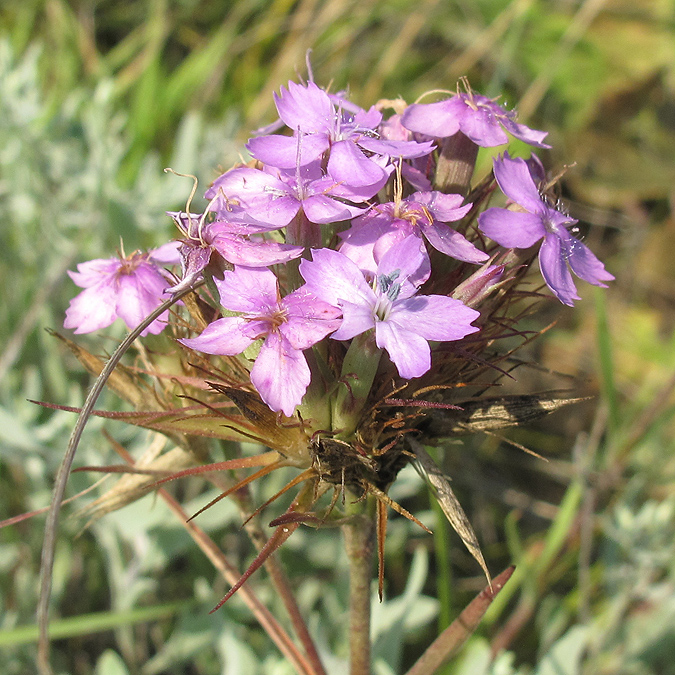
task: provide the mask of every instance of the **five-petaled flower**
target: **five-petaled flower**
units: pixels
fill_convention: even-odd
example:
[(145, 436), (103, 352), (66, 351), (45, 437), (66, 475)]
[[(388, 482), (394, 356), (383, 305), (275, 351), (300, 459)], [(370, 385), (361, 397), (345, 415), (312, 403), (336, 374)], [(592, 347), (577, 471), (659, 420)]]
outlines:
[(337, 340), (348, 340), (373, 328), (377, 346), (386, 350), (402, 378), (408, 379), (421, 376), (431, 368), (431, 352), (428, 341), (455, 341), (479, 329), (470, 323), (480, 316), (478, 312), (449, 297), (437, 295), (416, 295), (419, 286), (425, 280), (420, 278), (419, 270), (425, 263), (421, 240), (412, 235), (390, 248), (379, 262), (373, 281), (369, 283), (355, 263), (339, 252), (328, 249), (313, 250), (313, 261), (302, 260), (300, 270), (309, 290), (329, 304), (339, 306), (343, 313), (343, 323), (331, 337)]
[(310, 369), (302, 352), (321, 340), (340, 326), (340, 310), (317, 298), (304, 286), (280, 299), (276, 276), (270, 269), (236, 267), (233, 271), (225, 272), (223, 280), (213, 279), (219, 291), (221, 306), (242, 315), (224, 317), (213, 322), (196, 338), (179, 340), (185, 346), (205, 353), (219, 355), (235, 355), (243, 352), (259, 339), (264, 339), (250, 374), (251, 381), (265, 403), (274, 411), (280, 411), (290, 417), (301, 402), (311, 379)]
[(550, 206), (540, 194), (525, 160), (511, 158), (507, 154), (494, 160), (494, 175), (501, 189), (507, 197), (521, 208), (517, 211), (497, 207), (489, 208), (479, 216), (479, 229), (500, 245), (510, 248), (528, 248), (543, 238), (539, 254), (540, 269), (546, 283), (560, 301), (572, 307), (575, 299), (579, 299), (574, 282), (568, 267), (580, 278), (596, 286), (607, 287), (603, 282), (614, 279), (592, 252), (580, 241), (569, 233), (567, 228), (578, 221)]
[[(78, 334), (91, 332), (110, 326), (119, 316), (131, 331), (135, 328), (169, 296), (164, 293), (173, 283), (171, 278), (161, 269), (160, 264), (176, 264), (180, 261), (177, 252), (180, 242), (171, 242), (159, 248), (145, 253), (137, 251), (129, 255), (105, 259), (97, 259), (78, 264), (76, 272), (67, 271), (74, 283), (85, 289), (72, 300), (67, 310), (64, 326)], [(168, 310), (149, 325), (140, 335), (158, 334), (167, 326)]]
[(508, 143), (507, 132), (519, 140), (539, 148), (551, 148), (543, 140), (548, 132), (537, 131), (516, 122), (515, 111), (508, 111), (493, 100), (470, 91), (458, 93), (450, 98), (437, 102), (426, 104), (413, 104), (407, 107), (402, 116), (401, 122), (404, 127), (412, 131), (436, 138), (446, 138), (461, 132), (477, 145), (484, 147), (493, 147)]

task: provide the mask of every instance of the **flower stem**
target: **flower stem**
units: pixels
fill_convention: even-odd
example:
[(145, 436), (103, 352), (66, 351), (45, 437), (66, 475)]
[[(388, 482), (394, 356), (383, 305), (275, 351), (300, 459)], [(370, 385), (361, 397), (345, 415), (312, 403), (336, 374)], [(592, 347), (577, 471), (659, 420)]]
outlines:
[(343, 438), (348, 439), (356, 428), (379, 366), (382, 350), (376, 346), (372, 330), (357, 336), (353, 339), (343, 361), (340, 386), (337, 392), (333, 407), (333, 421), (332, 428)]
[(434, 182), (435, 189), (448, 193), (456, 193), (464, 196), (468, 194), (478, 152), (478, 146), (462, 133), (462, 131), (444, 140), (438, 160)]
[(370, 588), (372, 577), (372, 562), (374, 547), (374, 523), (372, 518), (366, 515), (354, 515), (343, 528), (345, 539), (345, 544), (350, 566), (350, 618), (349, 623), (350, 645), (350, 675), (370, 675), (371, 656), (370, 635), (371, 597)]

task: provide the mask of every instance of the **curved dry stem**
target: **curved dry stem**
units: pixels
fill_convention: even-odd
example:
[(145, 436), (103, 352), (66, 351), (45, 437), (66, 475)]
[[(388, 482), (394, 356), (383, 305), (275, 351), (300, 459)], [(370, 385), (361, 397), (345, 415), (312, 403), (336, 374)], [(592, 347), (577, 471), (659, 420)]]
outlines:
[(477, 627), (480, 621), (496, 596), (512, 575), (516, 567), (509, 567), (492, 580), (491, 585), (486, 586), (451, 625), (442, 632), (406, 674), (407, 675), (432, 675), (460, 648)]
[(82, 434), (93, 408), (107, 381), (125, 353), (137, 338), (151, 323), (183, 297), (204, 283), (200, 282), (192, 287), (179, 292), (163, 303), (123, 340), (102, 369), (86, 399), (70, 438), (67, 449), (56, 476), (52, 498), (46, 522), (41, 561), (40, 594), (37, 609), (37, 618), (39, 630), (37, 664), (40, 675), (52, 675), (49, 655), (50, 647), (48, 631), (49, 617), (49, 604), (51, 593), (53, 568), (59, 515), (67, 481)]

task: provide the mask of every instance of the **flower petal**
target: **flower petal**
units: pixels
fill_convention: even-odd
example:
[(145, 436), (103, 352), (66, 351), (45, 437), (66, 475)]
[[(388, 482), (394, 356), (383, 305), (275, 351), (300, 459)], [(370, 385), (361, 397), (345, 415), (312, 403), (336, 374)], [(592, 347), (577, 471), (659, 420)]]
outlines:
[[(508, 143), (509, 139), (507, 135), (500, 125), (500, 118), (496, 116), (495, 111), (492, 106), (480, 105), (476, 107), (466, 105), (466, 110), (460, 122), (460, 130), (471, 140), (476, 144), (482, 147), (494, 147)], [(498, 112), (503, 112), (499, 107), (493, 104)], [(475, 96), (475, 98), (485, 98), (483, 97)]]
[(282, 86), (280, 95), (274, 94), (275, 103), (280, 117), (287, 126), (294, 131), (300, 130), (305, 133), (319, 133), (330, 134), (334, 126), (336, 117), (335, 108), (327, 93), (313, 82), (308, 82), (306, 86), (289, 81), (287, 91)]
[(539, 216), (534, 214), (493, 207), (480, 214), (478, 219), (479, 229), (491, 239), (501, 245), (508, 248), (528, 248), (545, 235), (546, 230)]
[(186, 338), (177, 340), (188, 348), (209, 354), (222, 355), (233, 355), (240, 354), (252, 344), (253, 340), (245, 336), (243, 332), (247, 325), (247, 321), (241, 317), (224, 317), (209, 324), (200, 335), (194, 338)]
[(354, 303), (344, 300), (340, 303), (343, 315), (343, 319), (339, 329), (334, 332), (331, 337), (337, 340), (348, 340), (374, 327), (376, 324), (374, 316), (374, 309), (375, 298), (373, 297), (372, 304), (362, 303)]
[(334, 306), (341, 306), (341, 301), (346, 300), (370, 307), (374, 306), (375, 300), (374, 294), (357, 265), (341, 253), (328, 249), (312, 249), (312, 260), (301, 260), (299, 269), (300, 273), (307, 283), (307, 289), (317, 297)]
[(305, 134), (290, 137), (276, 134), (274, 135), (262, 136), (249, 139), (246, 147), (251, 155), (257, 159), (271, 166), (284, 169), (293, 169), (297, 166), (303, 166), (320, 158), (323, 153), (329, 146), (329, 140), (327, 136), (322, 134)]
[[(132, 329), (139, 325), (147, 316), (159, 306), (163, 300), (163, 295), (168, 285), (167, 281), (154, 266), (147, 263), (141, 263), (131, 274), (119, 274), (118, 279), (116, 305), (118, 316), (123, 319), (127, 326)], [(168, 310), (142, 332), (141, 336), (160, 333), (166, 326), (168, 319)]]
[(614, 280), (614, 276), (605, 270), (603, 263), (580, 241), (568, 233), (563, 239), (562, 244), (566, 259), (572, 270), (578, 277), (594, 285), (602, 287), (608, 287), (602, 282)]
[(488, 254), (480, 250), (470, 242), (461, 234), (449, 226), (441, 223), (434, 223), (431, 225), (420, 225), (424, 235), (431, 245), (437, 250), (458, 260), (473, 263), (481, 263), (489, 258)]
[(503, 156), (495, 158), (493, 162), (494, 175), (502, 191), (507, 197), (521, 206), (531, 213), (540, 214), (544, 213), (546, 206), (543, 202), (532, 177), (526, 162), (522, 158), (511, 159), (507, 152)]
[(247, 167), (241, 167), (229, 171), (219, 177), (205, 193), (205, 197), (210, 200), (219, 197), (214, 204), (214, 208), (219, 218), (225, 221), (250, 223), (261, 231), (285, 227), (299, 210), (299, 202), (293, 195), (288, 185), (274, 176), (260, 170)]
[(305, 247), (282, 244), (274, 241), (259, 239), (250, 239), (241, 236), (222, 234), (216, 234), (212, 240), (212, 245), (224, 259), (235, 265), (251, 267), (263, 267), (287, 262), (300, 256)]
[(471, 209), (472, 203), (464, 204), (464, 199), (461, 195), (455, 194), (447, 194), (437, 191), (425, 191), (423, 192), (417, 192), (413, 195), (405, 200), (413, 203), (422, 205), (430, 212), (434, 219), (443, 222), (451, 222), (459, 220)]
[(390, 321), (376, 323), (376, 343), (378, 347), (383, 348), (387, 351), (391, 360), (396, 366), (399, 374), (402, 378), (409, 379), (421, 376), (430, 369), (431, 365), (430, 347), (425, 339), (416, 333), (404, 328), (397, 323)]
[[(459, 131), (460, 118), (457, 114), (458, 110), (456, 99), (452, 98), (443, 101), (427, 104), (413, 104), (407, 107), (401, 118), (401, 124), (410, 131), (421, 133), (436, 138), (450, 137)], [(461, 107), (465, 105), (460, 102)]]
[(74, 329), (75, 334), (89, 333), (106, 327), (112, 324), (117, 317), (116, 306), (116, 290), (114, 282), (105, 281), (87, 288), (72, 299), (66, 313), (66, 318), (63, 326), (68, 329)]
[(320, 224), (334, 223), (349, 219), (363, 212), (363, 209), (346, 204), (323, 194), (316, 194), (303, 200), (302, 204), (303, 210), (309, 221), (313, 223)]
[(107, 259), (95, 259), (77, 264), (77, 272), (66, 271), (76, 285), (85, 288), (98, 285), (106, 277), (113, 278), (122, 265), (122, 261), (118, 258), (111, 258)]
[(222, 280), (215, 278), (214, 281), (219, 292), (221, 305), (229, 310), (251, 314), (264, 314), (271, 308), (275, 308), (278, 302), (277, 279), (273, 272), (266, 268), (257, 268), (237, 266), (234, 270), (224, 272)]
[(470, 323), (480, 317), (479, 312), (468, 307), (458, 300), (444, 296), (436, 295), (415, 296), (395, 303), (387, 320), (413, 331), (427, 340), (442, 341), (455, 341), (479, 330)]
[(304, 286), (287, 296), (281, 301), (281, 306), (287, 310), (287, 321), (279, 327), (279, 331), (286, 337), (293, 348), (302, 350), (308, 348), (321, 340), (340, 326), (342, 313), (340, 309), (320, 300)]
[(333, 178), (349, 187), (366, 187), (378, 185), (378, 191), (388, 178), (388, 173), (371, 159), (367, 158), (354, 142), (347, 140), (337, 142), (332, 145), (327, 167), (328, 171)]
[(261, 348), (251, 372), (251, 381), (265, 403), (274, 411), (280, 411), (288, 417), (292, 416), (296, 407), (300, 404), (310, 382), (311, 374), (304, 355), (301, 350), (294, 349), (288, 340), (276, 332), (269, 334)]
[(573, 279), (568, 267), (561, 240), (556, 234), (551, 233), (546, 235), (539, 253), (539, 262), (542, 275), (547, 285), (561, 302), (569, 306), (574, 306), (574, 300), (579, 299)]
[(392, 141), (379, 139), (363, 136), (358, 140), (357, 144), (364, 149), (375, 154), (396, 158), (400, 157), (405, 158), (416, 158), (428, 155), (434, 150), (435, 146), (434, 142), (400, 141)]
[(431, 273), (430, 261), (422, 238), (415, 233), (398, 242), (386, 251), (379, 261), (377, 269), (377, 276), (389, 275), (398, 272), (398, 276), (394, 281), (402, 286), (398, 297), (402, 298), (409, 297), (415, 293), (418, 287), (428, 279)]

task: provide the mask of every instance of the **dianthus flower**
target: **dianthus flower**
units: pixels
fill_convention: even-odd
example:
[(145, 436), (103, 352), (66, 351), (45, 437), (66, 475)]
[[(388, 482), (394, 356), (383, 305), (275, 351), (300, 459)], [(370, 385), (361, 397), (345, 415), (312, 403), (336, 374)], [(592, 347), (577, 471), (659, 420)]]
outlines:
[(418, 270), (424, 263), (424, 256), (420, 249), (420, 240), (413, 236), (405, 239), (388, 250), (379, 262), (372, 285), (367, 282), (362, 271), (348, 258), (339, 252), (328, 249), (320, 249), (312, 251), (313, 261), (301, 260), (300, 271), (310, 291), (330, 305), (341, 307), (343, 314), (343, 321), (340, 327), (331, 337), (337, 340), (347, 340), (374, 328), (377, 347), (387, 351), (400, 376), (407, 379), (421, 376), (431, 368), (431, 353), (428, 341), (455, 341), (479, 329), (470, 323), (479, 317), (478, 312), (449, 297), (437, 295), (415, 295), (422, 282)]
[(577, 220), (550, 206), (539, 192), (525, 160), (511, 158), (507, 154), (494, 160), (494, 175), (503, 193), (522, 209), (517, 211), (497, 207), (489, 208), (479, 216), (479, 229), (500, 245), (510, 248), (528, 248), (543, 238), (539, 254), (540, 269), (547, 285), (562, 303), (573, 307), (574, 300), (579, 299), (574, 282), (568, 267), (580, 278), (596, 286), (607, 287), (603, 282), (614, 279), (592, 252), (580, 241), (569, 233), (568, 226), (576, 224)]
[(213, 207), (220, 219), (259, 227), (269, 230), (287, 226), (301, 209), (310, 223), (327, 223), (345, 220), (362, 213), (365, 209), (341, 201), (345, 199), (358, 203), (372, 197), (385, 182), (367, 188), (351, 189), (342, 185), (332, 177), (323, 173), (318, 161), (289, 172), (276, 171), (274, 176), (271, 172), (252, 168), (242, 167), (227, 172), (217, 179), (205, 194), (206, 198), (213, 200)]
[[(126, 257), (122, 256), (106, 259), (97, 259), (78, 264), (76, 272), (67, 271), (74, 283), (85, 289), (72, 300), (66, 312), (64, 328), (73, 329), (76, 334), (92, 332), (111, 325), (117, 318), (121, 318), (130, 330), (135, 328), (168, 297), (164, 294), (172, 283), (171, 279), (159, 265), (179, 263), (178, 242), (172, 242), (157, 249), (144, 253), (137, 251)], [(169, 315), (168, 310), (149, 325), (140, 335), (158, 334), (165, 328)]]
[(311, 379), (310, 369), (302, 352), (321, 340), (340, 325), (340, 310), (317, 298), (304, 286), (280, 299), (276, 276), (270, 269), (236, 267), (233, 271), (225, 272), (222, 280), (214, 279), (220, 295), (220, 302), (223, 307), (234, 312), (241, 312), (243, 316), (229, 316), (214, 321), (196, 338), (179, 340), (185, 346), (208, 354), (225, 355), (240, 354), (258, 340), (264, 339), (250, 374), (251, 381), (265, 403), (274, 411), (280, 411), (290, 417), (301, 402)]
[(430, 153), (434, 146), (430, 143), (418, 143), (414, 141), (391, 141), (378, 138), (377, 129), (382, 120), (382, 113), (373, 107), (367, 111), (359, 109), (354, 113), (336, 105), (327, 93), (311, 81), (304, 85), (289, 82), (287, 91), (281, 87), (281, 95), (275, 95), (276, 106), (281, 120), (298, 135), (302, 135), (301, 152), (297, 152), (298, 142), (297, 138), (278, 135), (266, 136), (251, 139), (247, 146), (253, 156), (269, 165), (284, 169), (293, 169), (299, 163), (303, 165), (320, 159), (326, 151), (330, 150), (327, 162), (327, 171), (337, 181), (346, 186), (357, 188), (372, 186), (387, 180), (389, 173), (376, 158), (419, 157)]
[(412, 104), (404, 111), (401, 121), (404, 127), (412, 131), (436, 138), (446, 138), (461, 132), (476, 144), (483, 147), (492, 147), (502, 145), (508, 142), (507, 132), (516, 138), (536, 147), (551, 148), (543, 142), (548, 132), (534, 130), (516, 122), (516, 115), (514, 111), (508, 111), (493, 100), (470, 91), (458, 93), (442, 101), (426, 104)]
[(275, 264), (282, 264), (301, 255), (304, 250), (302, 246), (293, 246), (262, 238), (257, 233), (255, 228), (245, 224), (232, 223), (219, 220), (206, 222), (207, 213), (200, 215), (181, 212), (168, 212), (185, 238), (181, 243), (179, 250), (182, 269), (182, 281), (169, 290), (173, 293), (177, 293), (200, 277), (204, 269), (210, 262), (214, 252), (230, 264), (251, 267), (263, 267)]
[[(375, 206), (365, 214), (355, 219), (351, 228), (340, 235), (344, 239), (340, 251), (358, 264), (361, 269), (372, 271), (384, 254), (395, 244), (410, 236), (420, 239), (424, 238), (438, 251), (461, 261), (477, 263), (487, 260), (489, 256), (477, 248), (462, 235), (446, 223), (461, 219), (471, 208), (471, 204), (463, 204), (463, 198), (459, 195), (429, 191), (416, 193), (404, 199)], [(426, 249), (422, 247), (423, 255), (428, 259)]]

